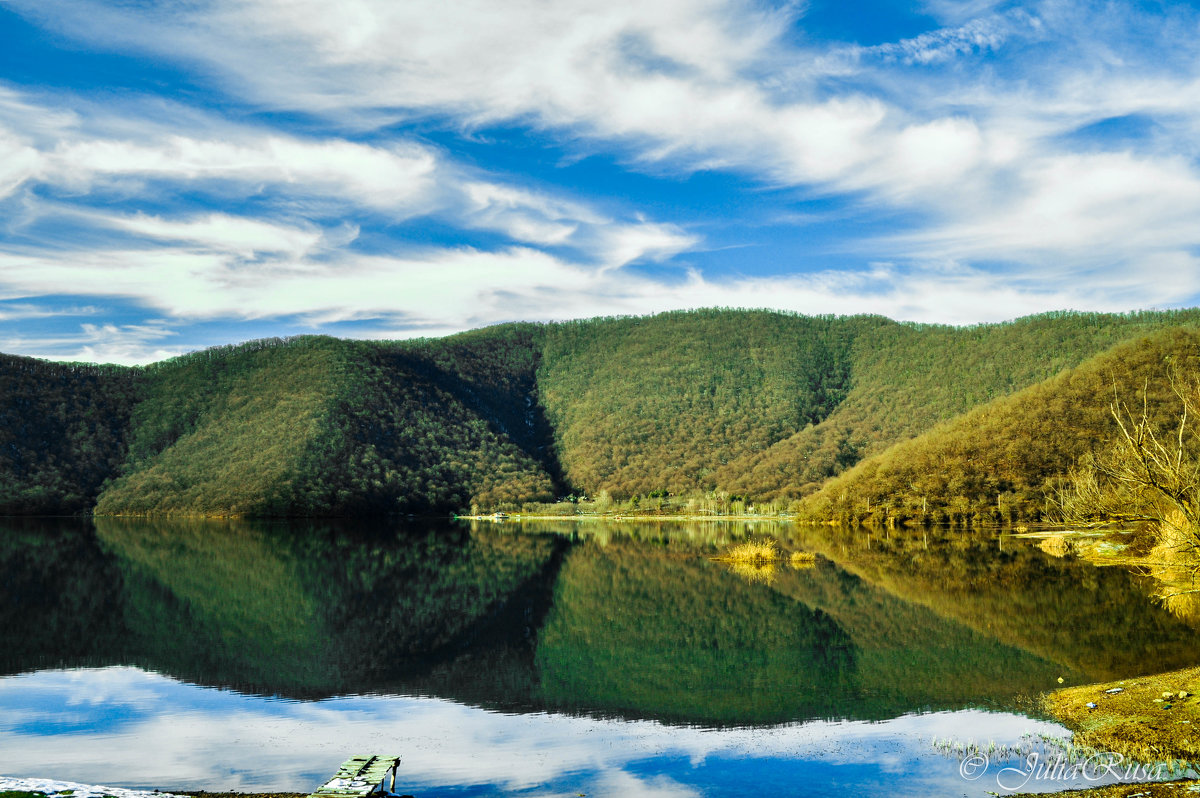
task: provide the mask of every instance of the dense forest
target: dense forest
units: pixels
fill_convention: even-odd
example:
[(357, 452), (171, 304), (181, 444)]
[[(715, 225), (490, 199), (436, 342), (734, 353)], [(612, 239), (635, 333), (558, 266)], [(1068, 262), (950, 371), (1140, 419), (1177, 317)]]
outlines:
[(0, 514), (96, 513), (102, 515), (308, 516), (481, 511), (538, 507), (562, 513), (617, 507), (644, 511), (668, 505), (878, 520), (1013, 520), (1039, 517), (1058, 479), (1112, 435), (1111, 401), (1146, 401), (1154, 418), (1169, 427), (1174, 410), (1165, 375), (1169, 364), (1190, 368), (1200, 349), (1200, 311), (1043, 314), (1006, 323), (959, 327), (900, 323), (876, 316), (812, 317), (767, 311), (703, 310), (550, 324), (508, 324), (434, 340), (371, 342), (308, 336), (212, 348), (141, 368), (57, 363), (0, 355)]

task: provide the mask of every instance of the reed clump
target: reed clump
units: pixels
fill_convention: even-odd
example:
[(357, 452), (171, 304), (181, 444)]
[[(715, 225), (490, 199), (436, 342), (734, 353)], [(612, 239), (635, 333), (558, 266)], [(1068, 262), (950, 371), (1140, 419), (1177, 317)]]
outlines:
[(1057, 534), (1044, 537), (1039, 544), (1040, 549), (1050, 555), (1058, 558), (1062, 558), (1074, 553), (1074, 548), (1073, 541), (1064, 534)]
[(810, 552), (796, 551), (789, 556), (789, 563), (792, 568), (797, 570), (815, 567), (817, 558), (816, 555)]
[(727, 564), (732, 572), (752, 583), (771, 584), (776, 574), (776, 566), (782, 557), (776, 541), (768, 540), (759, 542), (749, 541), (732, 546), (720, 555), (711, 559)]
[(773, 540), (759, 542), (749, 541), (732, 546), (722, 554), (712, 559), (717, 561), (740, 564), (755, 565), (773, 564), (779, 561), (781, 557), (777, 542)]

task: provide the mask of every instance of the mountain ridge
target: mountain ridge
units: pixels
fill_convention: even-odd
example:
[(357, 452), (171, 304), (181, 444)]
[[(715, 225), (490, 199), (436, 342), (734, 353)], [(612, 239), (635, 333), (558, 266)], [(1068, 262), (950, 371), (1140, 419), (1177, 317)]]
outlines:
[[(969, 328), (903, 323), (876, 316), (808, 316), (770, 311), (710, 309), (546, 324), (511, 323), (432, 340), (358, 341), (318, 336), (262, 340), (204, 350), (140, 368), (59, 363), (0, 356), (0, 514), (95, 513), (102, 515), (326, 516), (510, 509), (572, 495), (632, 497), (728, 494), (812, 517), (948, 520), (1016, 520), (1041, 513), (1040, 493), (1107, 433), (1107, 400), (1095, 375), (1116, 372), (1127, 395), (1152, 382), (1155, 412), (1170, 417), (1162, 365), (1166, 357), (1190, 359), (1199, 345), (1200, 309), (1109, 314), (1058, 312)], [(1042, 446), (1023, 472), (988, 482), (963, 460), (929, 453), (964, 445), (970, 425), (984, 418), (995, 445), (972, 444), (994, 465), (1035, 405), (1011, 398), (1039, 387), (1032, 396), (1076, 410), (1085, 431), (1058, 446)], [(1074, 389), (1068, 374), (1080, 369), (1089, 390)], [(933, 478), (946, 461), (956, 470), (945, 481)], [(921, 467), (897, 465), (902, 454)]]

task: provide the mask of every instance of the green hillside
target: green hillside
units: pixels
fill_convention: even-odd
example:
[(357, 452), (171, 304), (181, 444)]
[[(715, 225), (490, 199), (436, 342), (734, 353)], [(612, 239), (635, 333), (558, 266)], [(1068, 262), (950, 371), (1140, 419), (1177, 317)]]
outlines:
[(202, 515), (265, 514), (286, 511), (300, 474), (296, 470), (305, 452), (321, 434), (329, 403), (346, 369), (343, 344), (331, 339), (310, 338), (289, 342), (265, 341), (227, 349), (208, 350), (155, 365), (146, 370), (144, 396), (133, 413), (127, 459), (118, 478), (100, 495), (96, 511), (101, 514), (193, 513)]
[(121, 476), (98, 498), (97, 513), (107, 515), (173, 514), (192, 515), (295, 515), (328, 516), (419, 511), (548, 499), (553, 496), (553, 482), (543, 467), (480, 413), (463, 377), (444, 373), (418, 347), (380, 345), (313, 337), (288, 341), (267, 341), (224, 350), (209, 350), (149, 368), (146, 395), (133, 414), (130, 451)]
[(1107, 405), (1114, 373), (1131, 392), (1149, 379), (1152, 393), (1164, 391), (1162, 359), (1195, 333), (1200, 310), (1117, 315), (1058, 313), (965, 328), (897, 323), (880, 317), (811, 317), (766, 311), (706, 310), (549, 324), (508, 324), (434, 340), (367, 342), (311, 336), (214, 348), (140, 368), (50, 363), (0, 356), (0, 514), (97, 513), (107, 515), (322, 516), (512, 509), (569, 495), (608, 496), (619, 502), (638, 498), (736, 496), (821, 516), (1017, 519), (1038, 514), (1045, 486), (1108, 434)]
[(765, 450), (810, 425), (821, 423), (843, 402), (850, 387), (853, 341), (875, 328), (895, 324), (880, 318), (807, 317), (757, 311), (713, 311), (668, 314), (647, 318), (605, 319), (548, 326), (538, 377), (546, 413), (554, 429), (559, 459), (568, 483), (592, 494), (604, 489), (617, 498), (663, 490), (674, 493), (725, 487), (717, 475), (731, 463)]
[(882, 519), (929, 516), (936, 520), (1011, 520), (1036, 516), (1043, 508), (1047, 492), (1068, 467), (1111, 437), (1116, 428), (1108, 407), (1115, 397), (1140, 407), (1145, 396), (1147, 411), (1166, 429), (1177, 423), (1178, 403), (1170, 389), (1166, 371), (1168, 360), (1193, 370), (1200, 361), (1200, 330), (1178, 327), (1120, 345), (1046, 381), (978, 407), (914, 439), (903, 442), (831, 480), (802, 504), (802, 512), (813, 518), (853, 517)]
[(1024, 318), (1009, 323), (961, 328), (926, 325), (883, 324), (856, 338), (852, 358), (852, 384), (843, 402), (821, 423), (805, 429), (767, 449), (730, 464), (718, 474), (719, 482), (729, 491), (765, 497), (810, 495), (827, 480), (860, 460), (868, 458), (988, 402), (1041, 382), (1122, 342), (1166, 329), (1200, 324), (1200, 312), (1190, 310), (1170, 313), (1100, 314), (1052, 313)]

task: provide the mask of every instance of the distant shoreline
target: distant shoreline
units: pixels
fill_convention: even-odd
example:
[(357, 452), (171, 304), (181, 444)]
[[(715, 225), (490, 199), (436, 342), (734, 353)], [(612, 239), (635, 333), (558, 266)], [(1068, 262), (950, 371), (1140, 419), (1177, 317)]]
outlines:
[(662, 521), (666, 522), (693, 521), (723, 522), (728, 521), (749, 521), (799, 523), (815, 525), (821, 522), (802, 520), (793, 515), (781, 516), (747, 515), (632, 514), (624, 513), (605, 514), (593, 513), (570, 515), (523, 513), (502, 514), (493, 513), (476, 515), (453, 515), (454, 519), (503, 523), (507, 521), (574, 521), (585, 520), (608, 521)]

